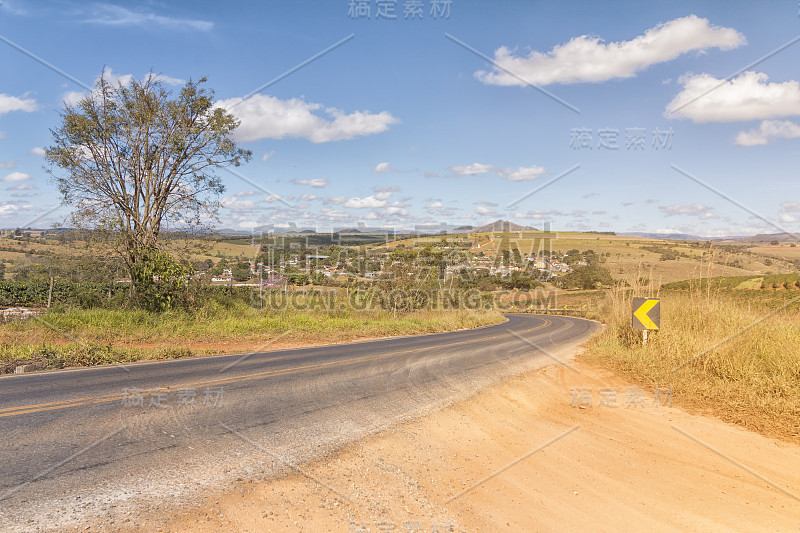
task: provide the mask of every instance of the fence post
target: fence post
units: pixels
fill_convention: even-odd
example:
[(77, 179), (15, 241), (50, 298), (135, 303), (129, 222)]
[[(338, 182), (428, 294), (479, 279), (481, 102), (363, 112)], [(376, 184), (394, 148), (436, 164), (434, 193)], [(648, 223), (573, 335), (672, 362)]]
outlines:
[(51, 306), (53, 288), (54, 280), (54, 276), (51, 276), (50, 279), (49, 289), (48, 293), (48, 297), (47, 308), (49, 309)]

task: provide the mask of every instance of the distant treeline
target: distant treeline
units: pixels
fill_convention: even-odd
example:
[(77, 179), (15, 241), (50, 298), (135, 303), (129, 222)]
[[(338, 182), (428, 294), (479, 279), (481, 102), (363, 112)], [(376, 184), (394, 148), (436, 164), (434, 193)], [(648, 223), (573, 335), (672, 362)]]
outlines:
[[(51, 305), (87, 308), (102, 308), (121, 307), (126, 304), (129, 294), (129, 284), (122, 283), (72, 282), (55, 280), (53, 286)], [(49, 281), (36, 282), (0, 281), (0, 307), (43, 307), (47, 306), (50, 287)], [(196, 299), (210, 298), (249, 301), (253, 298), (254, 287), (205, 286), (201, 287), (190, 285), (187, 288), (187, 296)]]

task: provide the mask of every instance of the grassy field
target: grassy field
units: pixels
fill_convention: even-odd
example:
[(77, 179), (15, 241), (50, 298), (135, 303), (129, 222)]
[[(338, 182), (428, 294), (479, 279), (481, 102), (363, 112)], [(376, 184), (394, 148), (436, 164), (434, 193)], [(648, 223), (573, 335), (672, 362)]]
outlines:
[[(795, 266), (790, 262), (800, 259), (800, 249), (787, 243), (773, 246), (765, 244), (754, 246), (741, 243), (713, 243), (710, 249), (684, 242), (600, 234), (561, 232), (555, 231), (555, 238), (546, 243), (533, 232), (521, 232), (465, 234), (446, 236), (446, 240), (462, 243), (468, 241), (481, 244), (480, 248), (473, 246), (471, 252), (493, 256), (502, 242), (510, 242), (524, 253), (534, 253), (543, 246), (548, 250), (564, 253), (572, 249), (591, 250), (603, 256), (604, 265), (614, 278), (633, 284), (642, 276), (663, 283), (701, 277), (773, 274), (795, 271)], [(61, 256), (79, 257), (87, 253), (84, 242), (61, 243), (54, 236), (22, 242), (8, 237), (0, 238), (0, 259), (24, 264), (33, 257), (23, 251), (32, 249)], [(258, 246), (254, 246), (250, 237), (231, 237), (204, 241), (205, 250), (191, 252), (188, 257), (193, 261), (211, 259), (216, 262), (221, 256), (230, 259), (253, 259), (258, 251)], [(375, 243), (376, 250), (392, 249), (400, 245), (411, 247), (442, 242), (442, 236), (424, 236), (395, 241), (385, 245)], [(667, 249), (683, 255), (676, 260), (663, 260), (657, 249)], [(167, 248), (176, 251), (186, 246), (185, 240), (166, 241)]]
[[(498, 247), (507, 245), (518, 247), (523, 254), (535, 253), (542, 249), (559, 253), (565, 253), (573, 248), (582, 251), (592, 250), (604, 257), (602, 266), (607, 267), (615, 279), (634, 284), (643, 276), (659, 284), (688, 279), (716, 276), (731, 276), (791, 272), (795, 267), (788, 262), (795, 258), (791, 255), (798, 248), (791, 248), (788, 244), (775, 247), (763, 247), (750, 248), (740, 243), (714, 243), (708, 248), (685, 242), (624, 236), (582, 233), (554, 232), (555, 238), (546, 241), (534, 232), (509, 232), (503, 233), (479, 233), (467, 235), (476, 245), (470, 250), (475, 254), (482, 253), (491, 257), (499, 253)], [(394, 248), (400, 245), (410, 247), (441, 242), (442, 235), (401, 240), (390, 244), (386, 248)], [(662, 255), (657, 250), (668, 250), (681, 255), (678, 259), (662, 260)], [(464, 239), (462, 235), (446, 237), (448, 239)]]
[(800, 259), (800, 247), (785, 243), (773, 245), (764, 244), (750, 248), (750, 251), (768, 257), (779, 257), (788, 260), (796, 260)]
[(503, 320), (502, 314), (490, 311), (444, 310), (399, 313), (345, 309), (283, 312), (277, 311), (261, 311), (239, 302), (224, 306), (210, 304), (195, 312), (171, 311), (159, 314), (136, 310), (53, 310), (37, 318), (0, 325), (0, 373), (13, 371), (16, 365), (32, 364), (39, 368), (51, 368), (133, 361), (143, 359), (161, 359), (213, 353), (238, 353), (258, 349), (337, 343), (369, 338), (449, 331), (497, 323)]
[[(712, 414), (722, 419), (768, 435), (800, 443), (800, 295), (800, 291), (786, 291), (784, 302), (798, 301), (786, 308), (767, 298), (774, 291), (715, 290), (712, 284), (698, 285), (688, 290), (672, 290), (647, 294), (646, 290), (630, 291), (616, 290), (608, 293), (601, 304), (601, 314), (608, 327), (592, 340), (582, 358), (627, 375), (644, 386), (672, 388), (675, 404), (693, 411)], [(647, 346), (642, 346), (640, 334), (631, 329), (631, 295), (661, 297), (661, 330), (651, 334)]]

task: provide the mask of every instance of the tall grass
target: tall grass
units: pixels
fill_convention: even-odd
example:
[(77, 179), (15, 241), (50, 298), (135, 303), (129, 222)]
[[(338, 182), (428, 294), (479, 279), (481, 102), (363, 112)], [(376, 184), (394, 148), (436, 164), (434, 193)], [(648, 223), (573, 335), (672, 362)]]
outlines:
[[(40, 366), (63, 366), (73, 364), (92, 364), (152, 358), (169, 358), (213, 351), (220, 352), (222, 343), (230, 343), (232, 351), (242, 350), (241, 344), (263, 345), (279, 337), (282, 346), (291, 345), (345, 342), (358, 339), (449, 331), (499, 323), (504, 319), (498, 311), (441, 309), (399, 312), (376, 309), (359, 310), (341, 306), (320, 309), (290, 310), (263, 310), (239, 301), (209, 301), (203, 307), (192, 312), (174, 310), (160, 313), (131, 309), (90, 309), (52, 310), (37, 318), (0, 325), (0, 367), (4, 361), (6, 371), (12, 371), (15, 364), (24, 364), (26, 360), (36, 361)], [(205, 344), (212, 346), (208, 351), (197, 347)]]
[[(619, 289), (609, 292), (602, 306), (601, 314), (608, 327), (592, 340), (583, 358), (612, 368), (647, 386), (672, 388), (674, 402), (695, 411), (711, 413), (725, 420), (763, 433), (800, 442), (800, 310), (776, 308), (757, 301), (743, 301), (723, 291), (713, 290), (710, 284), (697, 284), (688, 290), (655, 292), (652, 287), (635, 287), (629, 290)], [(661, 300), (661, 330), (650, 334), (647, 345), (643, 347), (640, 332), (631, 329), (631, 298), (635, 296), (659, 296)]]

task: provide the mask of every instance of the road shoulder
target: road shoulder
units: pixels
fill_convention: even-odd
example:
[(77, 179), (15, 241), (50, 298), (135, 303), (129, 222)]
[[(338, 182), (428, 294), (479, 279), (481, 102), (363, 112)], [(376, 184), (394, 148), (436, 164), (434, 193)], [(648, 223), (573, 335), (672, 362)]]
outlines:
[(598, 367), (576, 362), (573, 370), (557, 365), (511, 378), (449, 408), (360, 441), (327, 458), (287, 472), (286, 477), (266, 482), (242, 482), (231, 492), (211, 496), (202, 506), (171, 519), (167, 530), (196, 531), (289, 529), (347, 531), (416, 530), (420, 531), (531, 530), (683, 530), (796, 531), (800, 520), (800, 447), (767, 438), (711, 418), (691, 415), (669, 405), (667, 394), (641, 389)]

